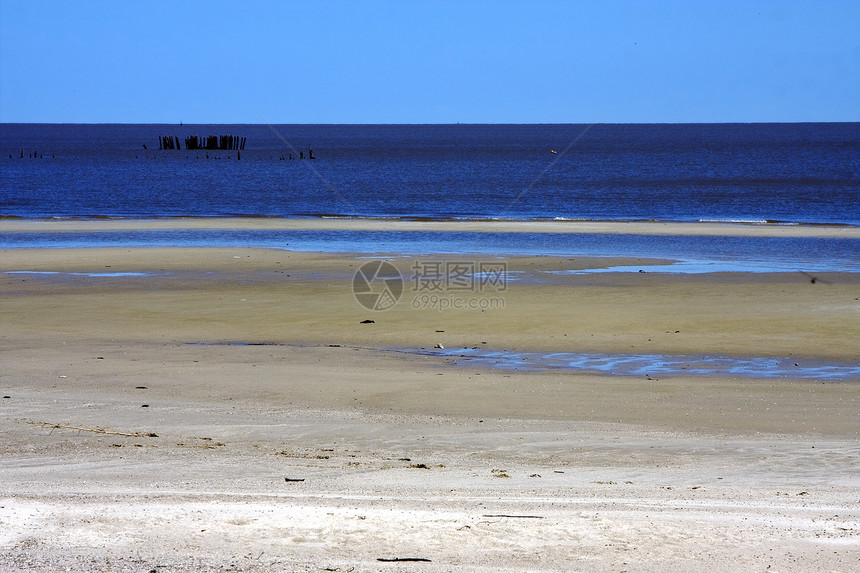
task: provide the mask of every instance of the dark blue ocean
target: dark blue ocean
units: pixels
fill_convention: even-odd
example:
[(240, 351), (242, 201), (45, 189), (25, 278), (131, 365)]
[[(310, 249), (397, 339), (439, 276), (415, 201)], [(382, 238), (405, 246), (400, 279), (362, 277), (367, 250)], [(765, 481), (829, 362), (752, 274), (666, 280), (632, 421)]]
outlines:
[[(703, 220), (747, 220), (860, 225), (860, 123), (846, 124), (565, 125), (324, 125), (316, 126), (216, 125), (2, 125), (0, 152), (3, 177), (0, 186), (0, 215), (8, 217), (111, 217), (240, 216), (311, 217), (325, 214), (435, 218), (492, 218), (698, 221)], [(186, 136), (230, 134), (248, 138), (244, 151), (158, 151), (158, 135)], [(316, 159), (311, 163), (296, 159), (311, 148)]]
[[(541, 219), (693, 221), (738, 221), (765, 224), (828, 224), (860, 226), (860, 123), (830, 124), (522, 125), (81, 125), (5, 124), (0, 127), (0, 218), (61, 218), (266, 217), (309, 218), (335, 216), (422, 219)], [(429, 252), (470, 250), (565, 254), (634, 254), (694, 259), (745, 260), (750, 263), (799, 259), (802, 266), (834, 259), (825, 268), (860, 269), (860, 251), (854, 239), (767, 239), (657, 238), (560, 235), (493, 237), (464, 234), (386, 234), (283, 232), (134, 232), (115, 234), (0, 234), (0, 247), (100, 245), (224, 244), (274, 246), (296, 249)], [(187, 136), (230, 135), (246, 138), (244, 150), (189, 150), (184, 147)], [(159, 150), (159, 136), (176, 136), (182, 149)]]

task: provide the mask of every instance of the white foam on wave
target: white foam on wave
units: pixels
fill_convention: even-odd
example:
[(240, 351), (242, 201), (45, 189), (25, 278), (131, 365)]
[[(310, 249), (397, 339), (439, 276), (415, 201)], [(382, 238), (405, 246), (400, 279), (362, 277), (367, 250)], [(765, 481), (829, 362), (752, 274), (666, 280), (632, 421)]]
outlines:
[(792, 222), (773, 221), (757, 219), (699, 219), (695, 222), (702, 223), (727, 224), (738, 224), (761, 225), (788, 226), (796, 226), (800, 223)]

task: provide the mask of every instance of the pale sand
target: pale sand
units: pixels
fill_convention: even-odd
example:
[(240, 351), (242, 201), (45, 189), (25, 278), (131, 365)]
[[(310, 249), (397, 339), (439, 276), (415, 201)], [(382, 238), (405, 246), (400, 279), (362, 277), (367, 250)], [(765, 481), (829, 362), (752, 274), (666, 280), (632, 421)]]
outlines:
[[(681, 376), (661, 378), (593, 376), (569, 372), (517, 373), (450, 365), (450, 359), (382, 350), (387, 347), (482, 346), (497, 349), (794, 356), (798, 359), (856, 360), (860, 328), (860, 276), (824, 274), (813, 284), (805, 275), (563, 275), (546, 271), (613, 265), (620, 261), (538, 257), (506, 259), (516, 278), (503, 292), (471, 294), (504, 298), (504, 309), (435, 311), (411, 309), (409, 287), (395, 308), (375, 313), (357, 305), (349, 285), (361, 261), (349, 256), (246, 249), (95, 249), (0, 252), (0, 393), (10, 397), (0, 400), (0, 568), (37, 570), (184, 571), (236, 569), (254, 571), (655, 571), (855, 571), (860, 561), (860, 385), (850, 383)], [(10, 271), (152, 272), (144, 277), (6, 274)], [(432, 562), (384, 563), (377, 558), (420, 557)], [(413, 259), (394, 261), (406, 276)], [(268, 342), (265, 346), (224, 345), (228, 342)]]
[(419, 220), (394, 220), (382, 218), (347, 218), (336, 217), (312, 219), (255, 218), (180, 218), (145, 220), (122, 219), (108, 220), (24, 220), (10, 219), (0, 220), (0, 232), (44, 232), (113, 231), (186, 229), (229, 230), (323, 230), (380, 231), (546, 233), (596, 233), (619, 234), (784, 237), (860, 238), (860, 227), (833, 225), (814, 225), (712, 222), (592, 221), (558, 220), (546, 221), (494, 220), (429, 221)]

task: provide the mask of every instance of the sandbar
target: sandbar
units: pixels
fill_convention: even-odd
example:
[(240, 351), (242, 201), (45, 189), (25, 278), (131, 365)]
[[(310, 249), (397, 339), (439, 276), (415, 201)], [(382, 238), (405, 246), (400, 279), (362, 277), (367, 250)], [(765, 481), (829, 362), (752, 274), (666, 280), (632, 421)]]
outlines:
[(313, 230), (449, 232), (548, 233), (589, 233), (653, 235), (689, 235), (712, 236), (854, 238), (860, 238), (860, 227), (844, 225), (802, 224), (788, 224), (761, 222), (707, 222), (619, 221), (532, 220), (395, 220), (384, 218), (321, 217), (317, 218), (238, 217), (234, 218), (199, 217), (188, 218), (177, 217), (161, 219), (40, 220), (24, 219), (0, 219), (0, 232), (72, 232), (174, 230)]

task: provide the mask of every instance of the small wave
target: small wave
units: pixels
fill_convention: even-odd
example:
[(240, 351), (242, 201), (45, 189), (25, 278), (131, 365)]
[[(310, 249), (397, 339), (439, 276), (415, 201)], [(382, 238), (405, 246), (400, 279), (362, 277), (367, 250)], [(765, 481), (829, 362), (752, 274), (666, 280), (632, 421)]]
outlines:
[(773, 219), (698, 219), (694, 222), (701, 223), (728, 224), (757, 225), (782, 226), (822, 227), (840, 227), (851, 228), (857, 226), (848, 223), (832, 222), (816, 222), (792, 221)]
[(789, 224), (780, 221), (761, 219), (699, 219), (695, 222), (700, 223), (732, 224), (746, 224), (755, 225), (778, 224)]
[(580, 218), (559, 216), (551, 217), (520, 217), (429, 215), (358, 215), (335, 213), (299, 213), (291, 215), (278, 215), (258, 213), (220, 213), (216, 214), (173, 214), (140, 216), (134, 215), (83, 215), (26, 217), (14, 215), (0, 214), (0, 221), (161, 221), (222, 219), (305, 220), (309, 219), (396, 222), (417, 222), (440, 223), (451, 222), (474, 223), (519, 223), (542, 222), (575, 223), (643, 223), (666, 224), (728, 224), (758, 226), (774, 226), (855, 228), (859, 225), (835, 222), (805, 222), (768, 219), (726, 219), (704, 218), (693, 220), (658, 219), (650, 218)]

